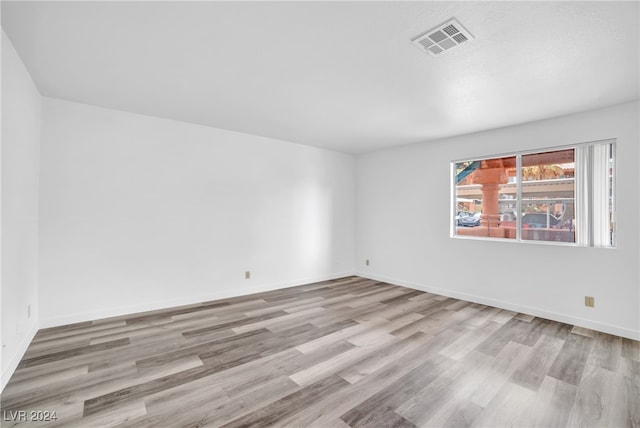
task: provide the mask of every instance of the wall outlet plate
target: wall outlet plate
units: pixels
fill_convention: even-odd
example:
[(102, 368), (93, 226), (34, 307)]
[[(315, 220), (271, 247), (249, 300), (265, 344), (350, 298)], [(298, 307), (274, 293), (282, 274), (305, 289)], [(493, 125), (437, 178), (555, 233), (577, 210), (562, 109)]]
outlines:
[(594, 297), (592, 296), (585, 296), (585, 306), (590, 307), (594, 307), (595, 305)]

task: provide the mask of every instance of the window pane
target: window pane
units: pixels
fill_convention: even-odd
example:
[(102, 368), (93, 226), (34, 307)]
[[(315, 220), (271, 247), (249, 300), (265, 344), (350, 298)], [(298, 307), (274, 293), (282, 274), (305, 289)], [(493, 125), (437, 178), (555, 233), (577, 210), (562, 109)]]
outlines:
[(564, 200), (551, 201), (523, 204), (522, 227), (522, 240), (548, 241), (565, 242), (575, 242), (575, 222), (573, 218), (574, 206), (573, 202), (569, 203)]
[(524, 241), (565, 242), (587, 247), (614, 247), (616, 242), (615, 185), (615, 141), (610, 140), (581, 144), (570, 148), (453, 163), (454, 171), (454, 193), (456, 209), (454, 235), (476, 236)]
[(517, 189), (516, 164), (516, 156), (455, 163), (455, 191), (456, 205), (455, 224), (456, 235), (515, 239), (516, 235)]
[(522, 229), (521, 236), (523, 240), (575, 242), (575, 155), (573, 149), (522, 155), (522, 212), (521, 223)]

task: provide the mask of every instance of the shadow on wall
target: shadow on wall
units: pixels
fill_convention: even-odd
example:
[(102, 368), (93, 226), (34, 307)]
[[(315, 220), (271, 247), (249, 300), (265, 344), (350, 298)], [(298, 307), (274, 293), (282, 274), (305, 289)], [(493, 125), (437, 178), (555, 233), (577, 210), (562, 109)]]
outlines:
[(330, 188), (319, 183), (309, 182), (295, 186), (293, 197), (291, 237), (292, 243), (291, 247), (294, 252), (292, 259), (296, 266), (307, 276), (314, 274), (320, 274), (330, 270), (332, 261), (331, 253), (333, 232), (333, 193)]

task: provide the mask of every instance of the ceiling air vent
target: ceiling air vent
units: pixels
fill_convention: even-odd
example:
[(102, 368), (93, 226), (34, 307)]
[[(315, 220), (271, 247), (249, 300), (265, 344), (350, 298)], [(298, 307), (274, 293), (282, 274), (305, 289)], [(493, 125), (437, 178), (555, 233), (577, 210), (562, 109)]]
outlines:
[(434, 28), (413, 40), (412, 43), (421, 50), (435, 56), (443, 52), (451, 49), (474, 38), (456, 19), (452, 19)]

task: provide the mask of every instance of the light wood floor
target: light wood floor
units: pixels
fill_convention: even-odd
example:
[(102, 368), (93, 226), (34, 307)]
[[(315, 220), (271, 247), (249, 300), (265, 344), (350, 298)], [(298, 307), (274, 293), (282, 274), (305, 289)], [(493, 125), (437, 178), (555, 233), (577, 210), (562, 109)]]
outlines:
[(57, 421), (30, 423), (34, 426), (109, 426), (172, 427), (187, 426), (264, 427), (269, 426), (364, 427), (565, 426), (640, 427), (640, 343), (548, 320), (355, 277), (341, 279), (230, 299), (42, 330), (38, 333), (2, 395), (3, 427), (15, 425), (9, 420), (21, 411), (56, 411)]

